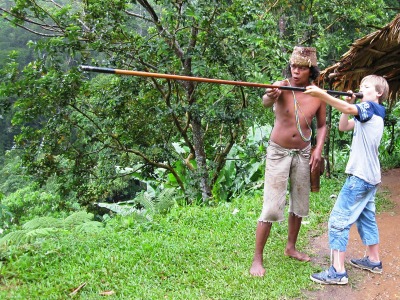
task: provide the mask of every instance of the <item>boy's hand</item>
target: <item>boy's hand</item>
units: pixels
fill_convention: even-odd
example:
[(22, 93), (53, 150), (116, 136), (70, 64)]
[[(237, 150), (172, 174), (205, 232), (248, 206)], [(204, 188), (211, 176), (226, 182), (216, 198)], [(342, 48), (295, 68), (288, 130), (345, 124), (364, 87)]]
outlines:
[(306, 94), (308, 94), (314, 97), (318, 97), (323, 95), (326, 94), (326, 91), (323, 90), (316, 86), (307, 86), (306, 89), (307, 90), (303, 92)]
[(346, 92), (351, 93), (352, 93), (352, 94), (351, 98), (350, 96), (343, 96), (342, 99), (346, 101), (346, 102), (350, 104), (354, 104), (356, 97), (352, 91), (350, 90)]

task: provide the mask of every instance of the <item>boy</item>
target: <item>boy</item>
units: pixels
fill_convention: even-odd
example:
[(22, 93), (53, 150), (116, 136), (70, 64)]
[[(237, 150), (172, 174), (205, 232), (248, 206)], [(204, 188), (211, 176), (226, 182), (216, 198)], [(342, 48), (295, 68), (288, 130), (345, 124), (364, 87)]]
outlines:
[[(310, 279), (318, 283), (342, 285), (348, 283), (348, 276), (344, 265), (345, 253), (348, 242), (350, 226), (355, 222), (362, 241), (367, 247), (369, 255), (361, 259), (350, 259), (350, 265), (376, 273), (382, 273), (382, 263), (379, 257), (379, 234), (375, 216), (375, 204), (374, 200), (378, 185), (381, 181), (381, 175), (378, 151), (384, 127), (385, 108), (381, 104), (387, 98), (389, 91), (388, 83), (382, 76), (370, 75), (362, 79), (360, 86), (360, 92), (364, 95), (360, 104), (353, 104), (356, 96), (347, 97), (347, 102), (336, 99), (315, 86), (307, 87), (305, 93), (319, 98), (323, 101), (342, 112), (339, 123), (339, 130), (343, 131), (354, 130), (349, 160), (346, 167), (347, 178), (330, 215), (328, 224), (329, 238), (329, 244), (331, 251), (331, 261), (333, 256), (333, 263), (328, 270), (311, 275)], [(353, 115), (354, 119), (349, 119), (348, 115)]]

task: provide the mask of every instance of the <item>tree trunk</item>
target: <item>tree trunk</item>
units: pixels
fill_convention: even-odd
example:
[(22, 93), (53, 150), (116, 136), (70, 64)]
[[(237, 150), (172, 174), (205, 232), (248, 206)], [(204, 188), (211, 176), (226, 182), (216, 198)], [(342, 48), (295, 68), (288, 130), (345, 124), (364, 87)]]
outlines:
[[(206, 155), (204, 145), (204, 136), (201, 124), (201, 117), (199, 112), (193, 111), (190, 115), (190, 123), (192, 128), (193, 138), (193, 144), (195, 153), (195, 157), (197, 164), (197, 175), (196, 177), (199, 181), (202, 198), (203, 202), (207, 202), (212, 196), (211, 190), (209, 182), (209, 172), (207, 166)], [(196, 98), (194, 94), (194, 86), (193, 82), (184, 82), (188, 97), (190, 105), (196, 104)], [(188, 60), (186, 66), (187, 67), (189, 66), (190, 60)]]
[(194, 144), (198, 175), (202, 197), (203, 202), (207, 202), (211, 196), (211, 189), (209, 185), (209, 176), (206, 161), (206, 154), (204, 148), (203, 133), (201, 125), (201, 118), (197, 115), (192, 117), (192, 121), (191, 122), (193, 134), (193, 144)]

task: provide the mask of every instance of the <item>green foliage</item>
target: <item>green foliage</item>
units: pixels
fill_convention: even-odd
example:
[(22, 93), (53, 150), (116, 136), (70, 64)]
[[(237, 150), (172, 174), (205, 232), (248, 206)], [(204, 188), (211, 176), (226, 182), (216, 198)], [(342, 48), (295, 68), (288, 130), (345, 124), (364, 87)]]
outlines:
[(8, 207), (2, 204), (3, 202), (4, 195), (0, 192), (0, 234), (2, 233), (3, 229), (4, 229), (8, 228), (11, 224), (13, 216), (13, 214), (9, 211)]
[(59, 212), (68, 207), (63, 206), (64, 202), (60, 199), (60, 195), (51, 194), (38, 188), (37, 184), (33, 183), (26, 186), (3, 198), (3, 204), (7, 206), (9, 210), (13, 215), (13, 222), (17, 223), (23, 222), (36, 216), (44, 216), (52, 213), (54, 214), (61, 213)]
[[(0, 292), (0, 297), (4, 299), (34, 299), (38, 298), (67, 299), (72, 291), (83, 283), (87, 283), (76, 296), (83, 299), (101, 299), (100, 292), (113, 291), (115, 299), (282, 299), (300, 299), (305, 290), (315, 289), (315, 284), (309, 280), (309, 275), (320, 270), (318, 266), (287, 258), (283, 253), (287, 240), (287, 221), (274, 225), (269, 239), (266, 264), (268, 273), (265, 279), (250, 277), (248, 273), (254, 249), (254, 232), (262, 201), (262, 191), (258, 190), (213, 207), (207, 207), (194, 205), (183, 207), (174, 206), (168, 214), (155, 216), (152, 227), (137, 227), (127, 226), (128, 217), (114, 218), (104, 229), (90, 233), (71, 231), (40, 239), (40, 244), (22, 245), (9, 245), (7, 250), (0, 248), (2, 288)], [(340, 178), (329, 180), (323, 178), (320, 193), (311, 193), (311, 215), (304, 220), (299, 237), (297, 246), (300, 251), (311, 252), (316, 249), (310, 249), (310, 240), (326, 229), (326, 220), (345, 179), (342, 175)], [(382, 207), (378, 205), (377, 210), (381, 211)], [(329, 255), (328, 246), (325, 253)]]
[(380, 149), (380, 159), (382, 166), (386, 169), (396, 168), (396, 167), (400, 166), (400, 110), (400, 102), (397, 102), (393, 107), (387, 110), (387, 114), (385, 120), (385, 129)]
[(97, 203), (97, 206), (104, 208), (106, 208), (115, 213), (122, 216), (136, 215), (140, 219), (150, 221), (152, 221), (154, 216), (157, 214), (165, 214), (176, 204), (179, 197), (175, 189), (170, 188), (159, 191), (153, 189), (149, 185), (146, 192), (141, 192), (132, 200), (125, 201), (121, 201), (117, 203)]
[(9, 195), (15, 192), (19, 189), (31, 183), (32, 179), (29, 175), (27, 175), (22, 164), (21, 159), (16, 151), (7, 151), (3, 157), (3, 161), (0, 165), (0, 171), (2, 176), (0, 176), (0, 189), (5, 195)]
[(242, 144), (235, 144), (228, 155), (226, 164), (219, 174), (218, 180), (214, 186), (213, 191), (214, 198), (220, 201), (228, 201), (245, 190), (254, 188), (258, 188), (262, 185), (264, 178), (264, 174), (265, 162), (264, 157), (269, 137), (272, 127), (268, 125), (264, 126), (257, 126), (255, 123), (249, 130)]
[(37, 239), (50, 236), (56, 232), (60, 231), (59, 230), (58, 228), (53, 228), (49, 227), (51, 228), (41, 228), (25, 230), (17, 230), (9, 233), (0, 239), (0, 246), (14, 244), (28, 244), (32, 243)]
[(27, 222), (22, 225), (22, 229), (27, 230), (32, 230), (41, 228), (52, 227), (59, 228), (63, 227), (63, 222), (59, 219), (52, 217), (40, 217), (34, 219)]
[[(260, 109), (261, 90), (248, 88), (155, 79), (87, 74), (80, 71), (77, 66), (84, 64), (176, 74), (247, 81), (268, 82), (280, 79), (293, 46), (299, 44), (318, 47), (319, 67), (323, 68), (339, 58), (353, 40), (390, 21), (396, 12), (384, 9), (386, 1), (364, 2), (349, 0), (345, 3), (321, 1), (284, 2), (268, 1), (227, 1), (215, 5), (215, 1), (185, 2), (158, 1), (154, 2), (104, 1), (74, 3), (34, 2), (24, 0), (2, 6), (4, 14), (11, 22), (30, 29), (38, 38), (28, 42), (35, 56), (25, 63), (14, 55), (4, 66), (0, 84), (0, 99), (4, 106), (12, 106), (12, 126), (16, 129), (15, 146), (23, 150), (23, 166), (41, 186), (50, 178), (56, 182), (62, 197), (78, 200), (81, 206), (111, 198), (128, 187), (138, 171), (122, 176), (115, 171), (116, 165), (125, 168), (141, 165), (140, 176), (146, 180), (157, 178), (160, 186), (172, 186), (181, 191), (187, 203), (199, 201), (206, 203), (212, 195), (215, 201), (228, 199), (251, 181), (259, 181), (259, 159), (252, 156), (253, 146), (245, 144), (242, 139), (254, 124), (273, 124), (272, 114)], [(234, 164), (229, 159), (230, 155), (240, 160)], [(176, 151), (177, 142), (184, 151)]]
[[(9, 233), (1, 238), (3, 245), (0, 249), (0, 279), (5, 287), (0, 290), (0, 297), (12, 299), (46, 298), (65, 299), (80, 282), (88, 283), (81, 292), (82, 299), (96, 299), (103, 290), (115, 290), (117, 299), (157, 299), (162, 298), (187, 299), (276, 299), (300, 297), (301, 290), (309, 288), (308, 274), (316, 271), (312, 265), (282, 258), (288, 225), (274, 226), (268, 246), (268, 278), (279, 278), (279, 284), (274, 280), (261, 281), (248, 277), (249, 257), (254, 249), (254, 229), (262, 199), (260, 187), (263, 178), (262, 157), (266, 135), (273, 123), (272, 111), (261, 109), (260, 99), (262, 91), (255, 89), (154, 79), (82, 73), (76, 66), (84, 64), (206, 77), (270, 83), (281, 78), (292, 48), (296, 44), (317, 46), (320, 69), (334, 63), (355, 39), (390, 21), (396, 12), (387, 10), (395, 1), (225, 1), (215, 5), (215, 1), (176, 2), (96, 1), (69, 4), (50, 2), (21, 1), (0, 6), (12, 22), (32, 29), (43, 36), (29, 42), (29, 49), (20, 46), (26, 42), (20, 31), (11, 31), (5, 26), (1, 27), (0, 65), (0, 124), (0, 151), (17, 147), (23, 152), (11, 151), (2, 160), (0, 226)], [(321, 230), (343, 181), (342, 174), (331, 180), (322, 178), (321, 193), (312, 194), (310, 216), (301, 229), (314, 235)], [(398, 164), (398, 125), (395, 121), (393, 132), (386, 131), (382, 145), (382, 161), (385, 166)], [(336, 150), (331, 152), (335, 172), (341, 173), (347, 160), (347, 150), (351, 137), (332, 130)], [(117, 214), (103, 216), (106, 226), (96, 221), (91, 213), (79, 212), (67, 218), (62, 217), (84, 205), (99, 203)], [(206, 192), (213, 196), (213, 207), (195, 206)], [(122, 195), (130, 200), (118, 204), (109, 202)], [(298, 248), (307, 248), (308, 241), (300, 237)], [(378, 210), (389, 205), (378, 198)], [(12, 225), (22, 224), (21, 230), (13, 230)], [(26, 23), (26, 18), (44, 26)], [(140, 193), (143, 182), (148, 189)], [(399, 116), (396, 107), (392, 114)], [(193, 204), (181, 207), (174, 204)], [(260, 131), (255, 124), (262, 124)]]
[[(28, 41), (38, 39), (38, 37), (22, 28), (15, 27), (4, 19), (2, 17), (0, 20), (0, 35), (2, 38), (0, 41), (0, 69), (4, 67), (7, 63), (8, 58), (11, 52), (18, 53), (18, 60), (24, 65), (28, 63), (33, 59), (33, 49), (28, 48), (27, 45)], [(3, 4), (0, 5), (3, 6)]]
[(92, 220), (94, 216), (92, 213), (88, 213), (85, 211), (78, 211), (80, 212), (76, 212), (65, 218), (63, 222), (64, 227), (68, 228), (72, 228), (78, 225), (82, 225), (84, 223), (88, 222)]
[(82, 211), (73, 213), (64, 219), (49, 217), (39, 217), (31, 220), (22, 225), (21, 230), (15, 230), (8, 233), (1, 238), (0, 239), (0, 246), (31, 244), (38, 240), (38, 239), (49, 238), (58, 233), (69, 231), (75, 231), (81, 233), (93, 233), (104, 227), (101, 222), (93, 221), (93, 214)]
[(87, 233), (92, 233), (92, 234), (104, 228), (104, 227), (103, 223), (96, 221), (87, 221), (79, 225), (74, 228), (74, 231), (80, 233), (84, 233), (89, 234)]

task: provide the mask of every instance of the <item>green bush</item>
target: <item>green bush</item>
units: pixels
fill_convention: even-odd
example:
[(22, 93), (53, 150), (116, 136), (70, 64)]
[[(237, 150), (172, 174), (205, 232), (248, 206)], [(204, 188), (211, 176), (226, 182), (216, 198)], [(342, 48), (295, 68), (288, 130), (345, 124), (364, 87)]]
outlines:
[(13, 216), (14, 215), (10, 212), (8, 207), (2, 204), (3, 202), (4, 195), (0, 192), (0, 235), (2, 234), (3, 230), (8, 228), (11, 224)]
[(63, 203), (59, 195), (55, 194), (51, 194), (38, 188), (37, 184), (31, 184), (27, 186), (19, 189), (15, 192), (5, 197), (2, 202), (8, 209), (8, 211), (12, 213), (13, 217), (13, 222), (17, 224), (36, 217), (54, 214), (56, 215), (60, 213), (60, 203)]

